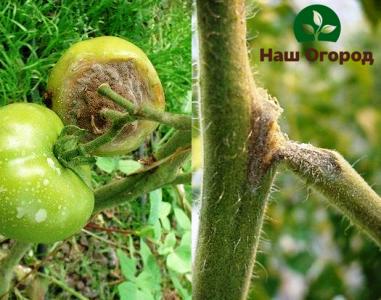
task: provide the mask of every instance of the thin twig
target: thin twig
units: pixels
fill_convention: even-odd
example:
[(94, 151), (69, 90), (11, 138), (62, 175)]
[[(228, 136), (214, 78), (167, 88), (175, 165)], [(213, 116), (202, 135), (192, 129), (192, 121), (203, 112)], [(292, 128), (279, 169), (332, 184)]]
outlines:
[(85, 227), (85, 229), (93, 229), (101, 231), (104, 231), (108, 233), (120, 233), (124, 235), (139, 235), (133, 230), (125, 230), (117, 228), (111, 227), (105, 227), (99, 226), (93, 223), (88, 223)]
[(88, 300), (90, 299), (82, 295), (78, 292), (71, 288), (63, 282), (52, 276), (39, 272), (38, 275), (49, 280), (53, 283), (55, 284), (71, 295), (81, 300)]
[(117, 244), (99, 236), (98, 236), (90, 231), (86, 230), (87, 229), (82, 229), (82, 233), (83, 232), (88, 235), (89, 235), (94, 238), (106, 243), (107, 244), (113, 246), (117, 248), (123, 249), (129, 251), (129, 248), (125, 246)]

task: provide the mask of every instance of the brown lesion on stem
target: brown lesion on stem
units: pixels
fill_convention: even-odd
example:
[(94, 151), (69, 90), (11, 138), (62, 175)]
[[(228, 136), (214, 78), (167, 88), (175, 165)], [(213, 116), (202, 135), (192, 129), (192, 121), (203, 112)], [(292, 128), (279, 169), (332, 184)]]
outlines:
[(275, 156), (275, 161), (282, 161), (288, 164), (291, 169), (296, 172), (302, 172), (309, 181), (313, 180), (314, 183), (316, 183), (337, 177), (341, 173), (342, 169), (338, 160), (338, 156), (339, 154), (334, 151), (315, 147), (310, 144), (300, 143), (292, 141), (286, 141), (277, 151)]
[(255, 186), (259, 184), (261, 180), (269, 170), (273, 163), (275, 154), (285, 139), (285, 138), (281, 131), (277, 122), (282, 110), (276, 99), (268, 94), (267, 91), (261, 88), (256, 88), (256, 94), (253, 96), (254, 98), (252, 109), (251, 124), (252, 129), (250, 133), (248, 142), (249, 148), (249, 181)]
[(286, 141), (278, 150), (274, 157), (276, 162), (283, 162), (293, 171), (309, 184), (325, 196), (330, 204), (338, 209), (355, 224), (367, 234), (381, 247), (381, 198), (365, 181), (356, 171), (340, 154), (335, 151), (318, 148), (308, 144), (303, 144), (291, 141)]

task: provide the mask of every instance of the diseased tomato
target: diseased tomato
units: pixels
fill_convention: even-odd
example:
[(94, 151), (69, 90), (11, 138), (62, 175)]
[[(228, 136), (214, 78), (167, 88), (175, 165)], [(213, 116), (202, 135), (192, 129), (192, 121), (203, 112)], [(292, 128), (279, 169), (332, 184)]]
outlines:
[(94, 194), (87, 186), (73, 171), (62, 166), (53, 154), (53, 146), (63, 127), (61, 120), (54, 112), (40, 105), (23, 103), (15, 103), (0, 108), (0, 234), (10, 238), (26, 242), (49, 243), (64, 239), (79, 231), (85, 224), (92, 214), (94, 203)]
[[(128, 41), (116, 37), (104, 36), (76, 43), (67, 50), (54, 67), (49, 77), (48, 84), (48, 92), (51, 96), (52, 108), (66, 124), (73, 124), (90, 131), (92, 139), (106, 132), (111, 127), (111, 122), (104, 119), (100, 116), (100, 111), (105, 108), (123, 111), (121, 107), (105, 97), (98, 95), (97, 89), (101, 83), (108, 83), (112, 89), (134, 103), (139, 105), (143, 103), (160, 110), (164, 110), (165, 103), (163, 90), (158, 76), (152, 64), (142, 50)], [(111, 142), (99, 148), (95, 154), (102, 155), (116, 155), (128, 153), (138, 148), (149, 134), (157, 127), (158, 123), (142, 120), (125, 126), (119, 135)]]

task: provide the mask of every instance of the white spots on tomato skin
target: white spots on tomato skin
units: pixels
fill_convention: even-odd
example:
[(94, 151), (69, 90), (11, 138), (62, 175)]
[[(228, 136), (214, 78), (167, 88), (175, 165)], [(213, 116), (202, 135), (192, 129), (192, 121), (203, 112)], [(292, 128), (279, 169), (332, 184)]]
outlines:
[(48, 186), (50, 182), (49, 183), (49, 179), (44, 179), (42, 183), (43, 183), (43, 186)]
[(61, 175), (61, 171), (60, 168), (56, 167), (55, 163), (54, 163), (53, 159), (49, 158), (47, 158), (47, 162), (50, 167), (56, 171), (58, 175)]
[(25, 208), (26, 207), (17, 207), (17, 213), (16, 218), (19, 219), (23, 218), (26, 215), (27, 211)]
[(47, 211), (44, 209), (40, 209), (36, 212), (35, 217), (35, 221), (38, 223), (44, 222), (47, 218)]
[(50, 158), (47, 158), (47, 162), (50, 167), (54, 169), (56, 168), (55, 165), (54, 161)]

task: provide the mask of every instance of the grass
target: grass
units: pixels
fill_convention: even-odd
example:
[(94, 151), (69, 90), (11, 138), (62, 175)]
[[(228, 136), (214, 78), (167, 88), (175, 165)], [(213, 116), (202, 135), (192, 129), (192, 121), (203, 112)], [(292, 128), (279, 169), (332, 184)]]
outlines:
[[(182, 112), (187, 103), (191, 89), (191, 29), (190, 24), (191, 4), (186, 1), (176, 0), (136, 0), (124, 1), (120, 0), (86, 1), (34, 0), (30, 1), (0, 1), (0, 106), (15, 102), (26, 102), (43, 103), (48, 75), (52, 67), (67, 48), (77, 41), (104, 35), (110, 35), (122, 37), (138, 45), (148, 56), (156, 68), (162, 81), (166, 95), (167, 111)], [(127, 243), (133, 243), (139, 249), (140, 237), (133, 234), (144, 229), (150, 213), (149, 197), (143, 196), (135, 201), (101, 214), (94, 222), (101, 227), (130, 230), (132, 235), (116, 232), (109, 232), (90, 229), (58, 245), (59, 249), (55, 253), (50, 246), (44, 262), (45, 272), (44, 280), (50, 283), (47, 299), (66, 299), (77, 297), (69, 291), (76, 291), (90, 299), (115, 299), (118, 294), (118, 285), (126, 280), (121, 272), (117, 255), (118, 249), (130, 254)], [(171, 226), (169, 231), (163, 230), (162, 238), (153, 243), (149, 243), (162, 274), (161, 290), (164, 298), (173, 294), (180, 295), (179, 286), (175, 288), (172, 278), (174, 273), (166, 267), (166, 257), (158, 254), (158, 248), (168, 233), (175, 232), (179, 243), (182, 233), (177, 227), (173, 208), (181, 208), (179, 195), (171, 187), (163, 190), (162, 201), (171, 204), (171, 211), (168, 216)], [(110, 174), (94, 167), (94, 182), (101, 184), (108, 181), (114, 176), (124, 176), (115, 172)], [(139, 149), (141, 154), (146, 154), (169, 128), (163, 126), (146, 148)], [(15, 293), (27, 294), (26, 283), (38, 279), (35, 275), (20, 283)], [(40, 262), (33, 253), (24, 259), (23, 264), (31, 266)], [(186, 290), (190, 291), (190, 283), (182, 273), (176, 277)], [(138, 252), (139, 268), (144, 269)], [(135, 153), (129, 157), (138, 159), (139, 153)], [(187, 187), (187, 199), (189, 199), (189, 192)]]
[(12, 102), (24, 101), (40, 103), (46, 87), (47, 76), (52, 67), (65, 50), (73, 43), (81, 40), (104, 35), (111, 35), (123, 37), (136, 44), (145, 51), (156, 67), (165, 89), (169, 110), (174, 111), (180, 111), (182, 99), (190, 89), (191, 71), (190, 5), (185, 1), (155, 0), (113, 1), (108, 0), (98, 1), (36, 1), (2, 1), (0, 5), (0, 89), (1, 93), (0, 106)]

